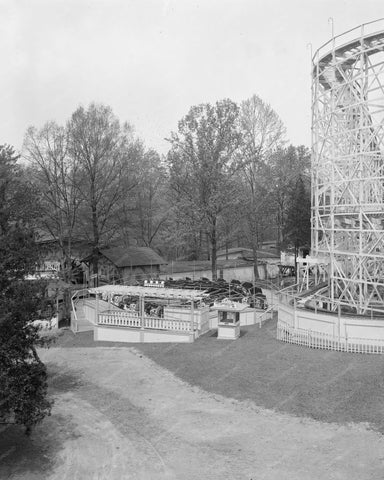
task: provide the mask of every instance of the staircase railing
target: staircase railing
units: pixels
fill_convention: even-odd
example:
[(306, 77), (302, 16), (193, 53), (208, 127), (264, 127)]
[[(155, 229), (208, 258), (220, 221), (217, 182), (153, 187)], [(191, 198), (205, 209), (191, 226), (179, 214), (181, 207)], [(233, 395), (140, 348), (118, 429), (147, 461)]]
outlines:
[(75, 335), (78, 331), (78, 326), (79, 322), (78, 320), (76, 308), (76, 304), (78, 304), (80, 300), (85, 298), (89, 298), (90, 295), (88, 289), (82, 289), (74, 292), (74, 293), (71, 297), (71, 309), (72, 307), (71, 316), (71, 323), (70, 328)]

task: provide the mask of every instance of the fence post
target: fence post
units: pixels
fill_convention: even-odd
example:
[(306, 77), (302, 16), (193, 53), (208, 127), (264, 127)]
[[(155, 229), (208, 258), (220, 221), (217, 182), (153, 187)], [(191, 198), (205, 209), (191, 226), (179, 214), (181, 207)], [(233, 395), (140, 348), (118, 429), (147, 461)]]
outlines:
[(99, 295), (100, 294), (96, 293), (96, 300), (95, 317), (95, 324), (97, 325), (99, 322)]
[(194, 301), (192, 298), (191, 303), (191, 330), (192, 336), (194, 333)]

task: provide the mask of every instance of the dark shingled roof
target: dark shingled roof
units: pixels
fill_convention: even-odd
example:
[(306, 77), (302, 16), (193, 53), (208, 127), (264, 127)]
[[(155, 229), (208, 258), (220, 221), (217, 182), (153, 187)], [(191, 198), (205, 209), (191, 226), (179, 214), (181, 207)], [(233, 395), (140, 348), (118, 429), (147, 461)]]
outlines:
[(149, 247), (141, 247), (133, 246), (131, 247), (113, 247), (104, 249), (100, 249), (100, 253), (108, 259), (118, 267), (138, 266), (161, 265), (168, 263)]

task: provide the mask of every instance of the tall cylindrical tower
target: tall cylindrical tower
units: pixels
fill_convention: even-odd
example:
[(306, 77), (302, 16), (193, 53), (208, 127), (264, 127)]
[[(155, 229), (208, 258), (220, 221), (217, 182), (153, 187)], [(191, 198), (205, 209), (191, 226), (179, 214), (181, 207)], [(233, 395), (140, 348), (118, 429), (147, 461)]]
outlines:
[(365, 314), (371, 306), (384, 305), (384, 19), (359, 27), (334, 38), (316, 52), (313, 60), (312, 149), (312, 255), (326, 258), (329, 266), (329, 288), (330, 306), (341, 302), (350, 306), (353, 313)]

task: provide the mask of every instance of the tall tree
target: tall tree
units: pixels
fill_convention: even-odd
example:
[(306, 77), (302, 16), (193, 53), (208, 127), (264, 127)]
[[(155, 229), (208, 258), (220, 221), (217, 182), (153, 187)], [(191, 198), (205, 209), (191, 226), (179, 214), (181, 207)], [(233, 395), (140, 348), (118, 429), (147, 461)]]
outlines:
[(269, 158), (270, 172), (270, 182), (273, 187), (270, 193), (270, 201), (275, 213), (277, 229), (277, 238), (279, 246), (283, 246), (284, 242), (284, 230), (286, 231), (285, 225), (287, 217), (287, 211), (291, 198), (291, 193), (295, 186), (300, 175), (306, 185), (310, 183), (310, 152), (306, 147), (302, 146), (296, 147), (291, 145), (286, 148), (280, 148)]
[(93, 270), (97, 277), (98, 271), (98, 251), (101, 243), (111, 240), (116, 233), (116, 227), (123, 204), (122, 199), (126, 193), (124, 180), (128, 161), (129, 145), (132, 140), (132, 128), (127, 124), (122, 125), (112, 111), (110, 107), (92, 103), (87, 109), (80, 107), (74, 112), (68, 124), (68, 147), (69, 153), (79, 166), (77, 187), (82, 200), (83, 228), (93, 246)]
[(221, 215), (233, 201), (237, 194), (232, 179), (239, 166), (237, 154), (240, 142), (240, 136), (237, 126), (239, 110), (236, 104), (230, 100), (226, 99), (218, 102), (214, 105), (204, 104), (192, 107), (189, 112), (178, 124), (178, 132), (171, 135), (171, 150), (168, 156), (168, 162), (170, 174), (170, 183), (176, 207), (184, 212), (193, 212), (195, 233), (203, 231), (208, 235), (210, 245), (212, 278), (217, 279), (217, 269), (218, 221)]
[(136, 190), (136, 196), (137, 230), (137, 236), (142, 244), (148, 247), (153, 246), (156, 238), (167, 220), (169, 211), (169, 206), (166, 200), (166, 172), (158, 154), (154, 150), (150, 150), (144, 153), (143, 160), (139, 170), (139, 175), (138, 184)]
[(285, 245), (294, 247), (295, 261), (295, 268), (299, 247), (309, 247), (311, 240), (311, 200), (309, 184), (303, 176), (300, 173), (294, 183), (293, 181), (289, 190), (286, 215), (283, 232)]
[(41, 198), (40, 206), (42, 210), (41, 223), (44, 230), (48, 231), (58, 243), (62, 253), (61, 268), (66, 282), (70, 281), (71, 271), (73, 234), (76, 226), (81, 199), (77, 185), (79, 170), (76, 159), (68, 154), (67, 132), (64, 128), (59, 126), (54, 122), (49, 122), (39, 130), (33, 127), (29, 128), (26, 134), (24, 142), (24, 156), (30, 162), (32, 174), (40, 190)]
[(123, 207), (119, 223), (119, 233), (123, 243), (128, 245), (133, 242), (148, 247), (153, 247), (157, 244), (157, 240), (163, 232), (164, 227), (169, 215), (169, 205), (167, 201), (167, 176), (165, 166), (157, 152), (153, 150), (146, 150), (142, 141), (136, 139), (130, 149), (129, 160), (130, 175), (126, 175), (125, 197), (123, 201)]
[(35, 348), (39, 341), (38, 330), (30, 323), (42, 314), (45, 302), (45, 285), (39, 282), (33, 282), (25, 280), (26, 275), (33, 273), (38, 259), (38, 251), (35, 245), (30, 223), (33, 223), (33, 210), (29, 209), (31, 222), (28, 224), (28, 209), (34, 198), (18, 195), (23, 186), (15, 174), (18, 170), (16, 163), (17, 158), (12, 148), (7, 146), (0, 146), (0, 194), (1, 198), (0, 221), (0, 422), (23, 424), (26, 428), (26, 433), (30, 433), (32, 427), (50, 413), (51, 403), (47, 398), (47, 373), (45, 365), (41, 362)]
[(268, 178), (270, 178), (268, 160), (272, 153), (284, 143), (285, 128), (280, 118), (270, 105), (254, 94), (251, 98), (241, 103), (240, 126), (243, 140), (242, 146), (243, 173), (245, 181), (245, 192), (244, 203), (246, 212), (245, 217), (250, 237), (250, 242), (253, 253), (254, 263), (254, 276), (258, 279), (258, 264), (257, 253), (259, 246), (260, 234), (265, 216), (268, 211), (269, 199), (269, 192), (272, 186), (268, 182)]

